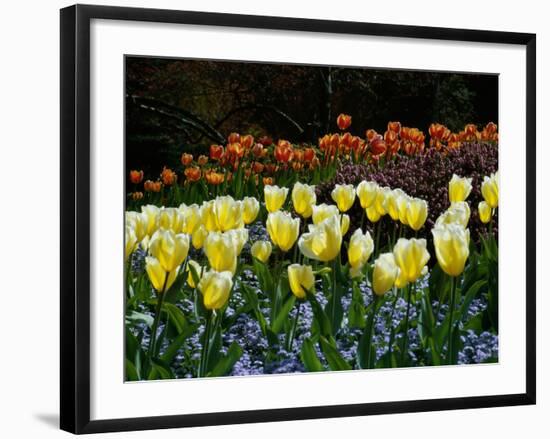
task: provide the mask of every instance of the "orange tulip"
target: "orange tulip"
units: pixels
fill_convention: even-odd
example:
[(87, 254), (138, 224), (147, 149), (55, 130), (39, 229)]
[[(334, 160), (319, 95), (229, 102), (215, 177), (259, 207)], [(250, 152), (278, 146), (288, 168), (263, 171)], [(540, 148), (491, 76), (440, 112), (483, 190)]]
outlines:
[(324, 151), (330, 148), (330, 135), (327, 134), (321, 138), (319, 138), (319, 146), (320, 150)]
[(374, 129), (370, 129), (366, 131), (366, 137), (368, 141), (370, 141), (375, 138), (378, 134)]
[(269, 163), (265, 165), (266, 172), (269, 174), (273, 174), (278, 171), (278, 167), (277, 165), (272, 163)]
[(160, 192), (160, 191), (162, 187), (162, 183), (159, 181), (154, 182), (150, 180), (148, 180), (144, 182), (144, 190), (148, 192)]
[(252, 154), (257, 158), (261, 158), (263, 155), (264, 151), (264, 147), (261, 143), (257, 143), (253, 146), (252, 150)]
[(207, 162), (208, 164), (208, 156), (204, 155), (200, 155), (197, 160), (197, 162), (200, 166), (204, 166)]
[(234, 133), (230, 133), (228, 137), (228, 142), (229, 144), (234, 143), (239, 143), (240, 141), (240, 136), (238, 133), (232, 132)]
[(287, 163), (292, 158), (293, 152), (292, 147), (288, 141), (280, 140), (274, 151), (274, 155), (276, 160), (283, 163)]
[(263, 177), (263, 184), (266, 185), (273, 185), (274, 181), (275, 180), (271, 177)]
[(376, 156), (385, 153), (387, 148), (386, 149), (386, 144), (382, 137), (382, 136), (377, 134), (370, 142), (370, 150), (372, 154)]
[(310, 169), (315, 169), (320, 166), (320, 161), (318, 157), (314, 157), (311, 162), (310, 167)]
[(192, 166), (185, 169), (184, 173), (187, 181), (192, 181), (190, 182), (198, 181), (201, 177), (201, 169), (196, 166)]
[(397, 121), (393, 121), (395, 122), (388, 122), (387, 129), (390, 131), (392, 131), (399, 135), (401, 130), (401, 123)]
[(231, 143), (227, 146), (226, 150), (227, 152), (233, 159), (242, 157), (244, 154), (244, 149), (240, 143)]
[(297, 162), (292, 162), (292, 166), (293, 170), (297, 172), (301, 170), (303, 167), (303, 163), (299, 162), (295, 161)]
[(396, 132), (391, 130), (387, 130), (384, 134), (384, 141), (389, 144), (390, 144), (396, 141), (398, 136)]
[(341, 113), (337, 118), (337, 124), (340, 130), (344, 131), (344, 130), (348, 129), (351, 124), (352, 120), (351, 116)]
[(144, 195), (143, 194), (142, 192), (133, 192), (131, 195), (132, 199), (135, 201), (142, 199)]
[(206, 180), (209, 184), (216, 185), (223, 183), (224, 179), (224, 174), (210, 170), (206, 172), (204, 176)]
[(224, 151), (224, 150), (223, 146), (219, 145), (211, 145), (210, 148), (210, 158), (213, 160), (218, 160), (222, 158)]
[(169, 168), (164, 167), (161, 174), (161, 179), (164, 185), (168, 186), (172, 185), (177, 182), (177, 174)]
[(308, 162), (310, 162), (314, 159), (316, 154), (314, 149), (312, 148), (305, 148), (304, 153), (304, 160)]
[(193, 154), (183, 153), (181, 157), (181, 163), (185, 166), (189, 165), (193, 160)]
[(340, 145), (344, 145), (349, 148), (351, 145), (352, 138), (353, 136), (348, 132), (345, 133), (345, 134), (340, 137)]
[(254, 162), (253, 161), (252, 168), (253, 172), (257, 174), (262, 173), (265, 167), (261, 162), (256, 162), (258, 161)]
[(130, 173), (130, 181), (134, 184), (140, 184), (143, 179), (144, 175), (143, 171), (131, 170)]
[(293, 154), (293, 160), (298, 162), (302, 162), (304, 159), (304, 151), (301, 149), (294, 149)]
[(465, 132), (467, 136), (475, 135), (477, 128), (475, 124), (467, 124), (464, 129)]
[(253, 136), (249, 134), (249, 135), (242, 136), (240, 142), (244, 149), (250, 149), (254, 144), (254, 138)]

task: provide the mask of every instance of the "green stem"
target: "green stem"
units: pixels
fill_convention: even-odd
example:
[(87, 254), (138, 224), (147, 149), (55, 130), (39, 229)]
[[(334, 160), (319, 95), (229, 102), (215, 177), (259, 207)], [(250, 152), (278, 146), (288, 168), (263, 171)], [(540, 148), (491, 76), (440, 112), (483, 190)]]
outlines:
[(395, 335), (395, 332), (393, 324), (393, 320), (395, 313), (395, 311), (397, 300), (399, 296), (396, 291), (394, 286), (394, 291), (395, 297), (392, 305), (392, 309), (390, 317), (390, 335), (388, 347), (388, 357), (390, 360), (390, 365), (391, 363), (392, 347)]
[(151, 334), (148, 351), (148, 356), (150, 360), (152, 360), (156, 348), (155, 343), (156, 345), (156, 340), (158, 328), (160, 320), (161, 313), (167, 282), (170, 273), (166, 273), (162, 291), (161, 293), (157, 295), (157, 303), (154, 321), (152, 327)]
[(297, 310), (289, 338), (289, 342), (287, 351), (290, 352), (292, 351), (293, 343), (296, 333), (297, 326), (301, 308), (301, 302), (302, 301), (298, 300)]
[(212, 321), (213, 312), (209, 310), (206, 320), (204, 335), (203, 346), (200, 362), (199, 368), (199, 372), (198, 376), (203, 378), (206, 374), (206, 365), (208, 357), (208, 353), (210, 338), (211, 327)]
[(401, 355), (401, 365), (404, 365), (406, 359), (408, 355), (408, 332), (409, 320), (409, 316), (411, 297), (411, 291), (412, 287), (410, 283), (407, 288), (407, 304), (405, 320), (405, 331), (404, 336), (403, 349)]
[(331, 310), (331, 325), (333, 334), (336, 334), (338, 328), (332, 327), (335, 322), (335, 318), (337, 294), (336, 295), (337, 287), (336, 269), (337, 265), (337, 259), (335, 258), (332, 265), (332, 288), (331, 301), (332, 305)]
[(454, 310), (455, 306), (455, 302), (456, 282), (455, 277), (451, 277), (451, 302), (449, 312), (450, 313), (449, 318), (448, 336), (447, 351), (447, 363), (451, 365), (452, 359), (452, 340), (453, 318)]
[(365, 217), (366, 215), (365, 209), (362, 209), (362, 215), (361, 217), (360, 228), (362, 232), (363, 230)]
[(379, 247), (380, 235), (381, 224), (381, 220), (380, 220), (376, 223), (375, 223), (373, 227), (377, 229), (376, 230), (375, 235), (376, 235), (375, 242), (375, 253), (377, 257), (380, 253)]
[(372, 312), (369, 320), (368, 335), (368, 347), (366, 359), (367, 368), (372, 368), (373, 364), (373, 358), (371, 357), (372, 349), (372, 343), (374, 324), (375, 319), (379, 300), (379, 298), (375, 293), (374, 300)]

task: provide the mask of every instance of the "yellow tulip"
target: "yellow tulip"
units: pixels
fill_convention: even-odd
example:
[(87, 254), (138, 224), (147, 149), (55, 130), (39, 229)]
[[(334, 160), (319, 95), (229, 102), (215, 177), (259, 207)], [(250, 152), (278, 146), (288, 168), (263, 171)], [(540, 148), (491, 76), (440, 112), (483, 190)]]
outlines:
[(404, 225), (409, 225), (407, 216), (409, 203), (412, 199), (412, 197), (411, 197), (406, 194), (400, 196), (397, 201), (397, 205), (399, 214), (399, 221)]
[(239, 229), (234, 229), (224, 233), (229, 235), (233, 241), (235, 249), (237, 256), (239, 256), (244, 246), (248, 240), (248, 230), (244, 228)]
[(128, 211), (125, 216), (125, 222), (126, 226), (132, 229), (136, 236), (137, 242), (141, 242), (147, 235), (148, 222), (148, 218), (146, 214), (142, 212)]
[(366, 215), (370, 222), (375, 223), (379, 221), (381, 217), (381, 215), (377, 209), (375, 205), (372, 206), (365, 209), (367, 214)]
[(154, 233), (157, 227), (157, 218), (160, 210), (157, 206), (151, 205), (142, 206), (142, 212), (145, 216), (146, 222), (146, 234), (150, 236)]
[(282, 251), (286, 252), (292, 248), (298, 238), (299, 233), (300, 219), (298, 218), (293, 219), (291, 215), (287, 212), (280, 211), (276, 211), (267, 215), (266, 227), (269, 235), (273, 243), (279, 247)]
[(399, 273), (399, 269), (396, 264), (393, 253), (383, 253), (375, 260), (373, 272), (373, 290), (376, 295), (381, 296), (392, 288)]
[(316, 203), (315, 186), (299, 183), (301, 182), (296, 182), (293, 188), (291, 196), (294, 208), (297, 214), (304, 218), (308, 218), (312, 216), (313, 211), (313, 207)]
[(196, 204), (189, 205), (181, 204), (178, 209), (181, 214), (183, 218), (183, 223), (182, 232), (190, 235), (193, 234), (196, 229), (201, 222), (201, 211), (200, 207)]
[(272, 246), (271, 242), (267, 241), (256, 241), (251, 248), (251, 252), (252, 256), (264, 263), (267, 262), (272, 252)]
[(318, 224), (309, 226), (309, 232), (302, 235), (299, 240), (298, 244), (301, 252), (308, 258), (327, 262), (336, 258), (340, 252), (342, 241), (342, 232), (340, 220), (338, 216), (332, 216)]
[(499, 192), (499, 188), (498, 173), (494, 173), (489, 177), (485, 176), (483, 181), (481, 185), (481, 192), (484, 199), (489, 206), (493, 209), (498, 207)]
[(405, 192), (400, 189), (395, 189), (388, 193), (386, 199), (386, 210), (390, 217), (395, 221), (399, 220), (399, 204), (402, 197), (406, 196)]
[(352, 268), (357, 269), (361, 269), (368, 260), (374, 249), (374, 244), (369, 232), (368, 231), (363, 234), (362, 229), (356, 229), (350, 239), (348, 249), (348, 260)]
[(255, 221), (259, 212), (260, 205), (257, 199), (253, 197), (245, 197), (242, 201), (242, 205), (243, 207), (242, 212), (243, 216), (243, 220), (245, 224), (250, 224)]
[(157, 259), (165, 271), (170, 272), (174, 270), (181, 265), (188, 255), (189, 247), (189, 237), (185, 234), (175, 234), (172, 230), (160, 229), (153, 234), (149, 243), (149, 253)]
[(198, 285), (198, 288), (201, 292), (203, 296), (203, 302), (206, 309), (215, 310), (222, 308), (228, 300), (233, 286), (232, 273), (227, 271), (218, 272), (214, 270), (210, 270), (204, 273)]
[(157, 218), (157, 228), (171, 229), (175, 233), (180, 233), (182, 229), (183, 223), (183, 217), (180, 212), (177, 208), (166, 208), (164, 207), (160, 209)]
[(126, 226), (125, 229), (125, 260), (127, 261), (133, 252), (135, 248), (137, 243), (137, 239), (136, 235), (134, 231), (130, 226)]
[(490, 206), (485, 201), (481, 201), (478, 205), (478, 207), (479, 217), (482, 223), (486, 224), (490, 222), (492, 218), (492, 210)]
[(470, 237), (469, 230), (457, 224), (448, 224), (437, 226), (432, 229), (435, 250), (437, 259), (440, 266), (444, 272), (451, 276), (458, 276), (463, 272), (466, 261), (469, 255), (469, 243)]
[(356, 197), (355, 188), (353, 185), (349, 184), (350, 185), (335, 185), (334, 189), (332, 190), (331, 195), (332, 199), (337, 203), (338, 208), (341, 212), (345, 212), (349, 210), (353, 205)]
[(318, 224), (322, 222), (326, 219), (332, 216), (338, 216), (339, 212), (338, 208), (334, 205), (328, 205), (324, 203), (319, 205), (313, 206), (312, 217), (313, 224)]
[(359, 183), (357, 187), (357, 194), (362, 208), (365, 209), (373, 205), (375, 201), (378, 191), (379, 185), (375, 182), (369, 182), (364, 180)]
[(202, 248), (206, 239), (207, 235), (208, 237), (208, 232), (205, 227), (201, 224), (200, 225), (196, 227), (192, 234), (192, 238), (191, 239), (193, 247), (198, 250)]
[(155, 290), (159, 293), (163, 293), (169, 290), (176, 278), (179, 272), (180, 266), (178, 266), (173, 270), (167, 273), (157, 258), (149, 256), (145, 257), (145, 266), (146, 272)]
[(196, 288), (196, 284), (190, 268), (191, 267), (193, 268), (200, 282), (200, 280), (202, 272), (202, 268), (198, 262), (190, 259), (187, 264), (186, 270), (188, 273), (187, 281), (188, 285), (192, 288)]
[(383, 216), (387, 214), (387, 199), (391, 193), (391, 189), (388, 187), (383, 187), (378, 190), (377, 196), (374, 203), (374, 206), (380, 216)]
[(453, 174), (452, 178), (449, 183), (448, 191), (449, 195), (449, 201), (452, 203), (465, 201), (469, 195), (472, 189), (472, 178), (462, 178), (455, 174)]
[(341, 231), (343, 237), (347, 232), (349, 229), (350, 223), (350, 219), (348, 215), (347, 214), (343, 214), (342, 216), (341, 214), (341, 222), (340, 220), (341, 227)]
[(400, 289), (405, 288), (408, 284), (409, 283), (406, 278), (406, 277), (402, 271), (398, 269), (398, 274), (395, 280), (394, 285), (396, 288)]
[(449, 208), (436, 219), (436, 225), (452, 224), (455, 223), (459, 224), (466, 229), (470, 218), (470, 208), (467, 202), (457, 202), (452, 204)]
[(272, 185), (266, 185), (264, 188), (264, 195), (266, 208), (270, 214), (277, 211), (284, 205), (289, 189), (285, 187), (280, 188), (280, 187)]
[(310, 265), (293, 264), (288, 266), (288, 275), (289, 283), (292, 293), (299, 299), (304, 299), (306, 296), (306, 291), (312, 291), (315, 283), (315, 280), (312, 268)]
[(414, 198), (409, 201), (407, 208), (407, 223), (413, 230), (418, 231), (424, 224), (427, 218), (428, 214), (428, 206), (426, 201), (418, 198)]
[(232, 236), (224, 233), (216, 232), (210, 232), (204, 243), (203, 250), (208, 259), (211, 268), (220, 272), (229, 271), (233, 274), (235, 273), (237, 264), (237, 251), (235, 243)]
[(394, 247), (393, 254), (397, 265), (407, 282), (415, 282), (423, 273), (425, 267), (430, 257), (430, 255), (426, 247), (427, 244), (425, 239), (410, 239), (400, 238)]

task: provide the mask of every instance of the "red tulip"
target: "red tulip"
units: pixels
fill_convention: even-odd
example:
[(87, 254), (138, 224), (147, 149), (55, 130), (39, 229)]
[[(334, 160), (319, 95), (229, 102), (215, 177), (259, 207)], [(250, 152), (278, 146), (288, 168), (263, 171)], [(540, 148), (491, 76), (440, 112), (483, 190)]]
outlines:
[(337, 124), (340, 130), (344, 131), (344, 130), (348, 129), (351, 124), (352, 120), (351, 116), (341, 113), (337, 118)]
[(134, 184), (139, 184), (143, 179), (144, 175), (143, 171), (131, 170), (130, 173), (130, 181)]

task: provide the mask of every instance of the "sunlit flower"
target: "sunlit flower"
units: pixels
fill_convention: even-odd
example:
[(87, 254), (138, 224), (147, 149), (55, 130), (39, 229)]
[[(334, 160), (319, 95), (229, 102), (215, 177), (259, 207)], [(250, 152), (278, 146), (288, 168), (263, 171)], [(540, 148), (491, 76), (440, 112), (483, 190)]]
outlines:
[(264, 194), (266, 209), (271, 213), (276, 211), (280, 209), (284, 205), (289, 189), (286, 187), (281, 187), (269, 185), (264, 186)]
[(297, 181), (294, 185), (291, 196), (294, 208), (297, 213), (304, 218), (310, 218), (313, 212), (313, 207), (316, 203), (315, 187), (311, 185), (303, 184)]
[(191, 235), (195, 230), (201, 222), (201, 211), (200, 207), (196, 204), (192, 204), (188, 206), (183, 203), (178, 208), (183, 218), (182, 232)]
[(183, 227), (184, 219), (180, 212), (178, 208), (161, 208), (158, 214), (157, 219), (158, 224), (157, 228), (171, 229), (175, 233), (180, 233)]
[(498, 172), (489, 176), (485, 176), (483, 181), (481, 185), (481, 192), (484, 199), (487, 204), (493, 209), (498, 207), (499, 193), (499, 189)]
[(195, 275), (196, 274), (199, 281), (200, 281), (203, 269), (197, 261), (190, 259), (187, 264), (186, 270), (188, 273), (187, 281), (188, 285), (192, 288), (196, 288), (196, 285), (191, 268), (195, 271)]
[(348, 260), (351, 268), (356, 271), (361, 270), (370, 257), (374, 249), (374, 244), (369, 232), (368, 231), (364, 233), (360, 229), (356, 229), (350, 239), (348, 249)]
[(184, 174), (186, 178), (187, 181), (194, 182), (200, 180), (201, 176), (201, 170), (199, 167), (195, 166), (189, 166), (191, 167), (187, 167), (184, 171)]
[(207, 182), (208, 183), (214, 185), (219, 185), (224, 182), (225, 176), (223, 173), (212, 171), (214, 170), (210, 170), (206, 172), (205, 171), (204, 177)]
[(298, 218), (293, 219), (289, 213), (281, 211), (276, 211), (269, 214), (266, 223), (266, 227), (269, 235), (273, 243), (278, 246), (281, 250), (286, 252), (292, 248), (298, 238), (299, 232), (300, 219)]
[(228, 271), (234, 274), (237, 266), (237, 249), (232, 236), (224, 233), (216, 232), (210, 232), (204, 243), (203, 250), (208, 259), (211, 268), (217, 271)]
[(472, 178), (462, 178), (453, 173), (452, 178), (449, 183), (448, 194), (449, 192), (449, 200), (451, 203), (456, 202), (461, 202), (466, 200), (470, 193), (472, 189)]
[(213, 160), (218, 160), (222, 158), (224, 151), (224, 150), (223, 146), (219, 145), (211, 145), (210, 148), (210, 158)]
[(241, 228), (237, 229), (233, 229), (224, 233), (230, 236), (234, 243), (235, 249), (237, 256), (239, 256), (244, 246), (248, 240), (249, 234), (247, 228)]
[(393, 252), (396, 263), (405, 279), (409, 282), (415, 282), (423, 273), (424, 268), (430, 257), (430, 255), (426, 248), (427, 244), (426, 239), (410, 239), (400, 238), (394, 247)]
[(149, 256), (145, 257), (145, 266), (146, 272), (149, 278), (154, 289), (159, 293), (163, 293), (168, 291), (175, 281), (180, 269), (179, 265), (173, 270), (167, 273), (157, 258)]
[(337, 118), (337, 124), (340, 130), (344, 131), (344, 130), (348, 129), (352, 122), (352, 116), (341, 113)]
[(154, 182), (150, 180), (148, 180), (144, 182), (144, 190), (147, 192), (160, 192), (160, 191), (162, 187), (162, 183), (159, 181)]
[(177, 175), (174, 171), (169, 168), (164, 167), (161, 173), (161, 179), (164, 185), (166, 186), (170, 186), (176, 183), (177, 181)]
[(134, 250), (136, 246), (137, 242), (137, 237), (133, 228), (129, 226), (125, 226), (125, 260), (127, 261)]
[(366, 214), (369, 221), (373, 223), (375, 223), (379, 221), (381, 217), (381, 216), (377, 208), (373, 205), (365, 209)]
[(180, 233), (178, 235), (171, 230), (163, 229), (158, 229), (153, 235), (149, 243), (149, 253), (157, 259), (165, 271), (170, 272), (174, 270), (183, 263), (187, 256), (189, 249), (189, 235)]
[(373, 272), (373, 290), (377, 296), (381, 296), (393, 287), (399, 273), (399, 269), (395, 261), (393, 253), (383, 253), (375, 260)]
[(345, 212), (349, 210), (353, 206), (355, 199), (356, 194), (355, 192), (355, 188), (352, 184), (346, 185), (338, 185), (337, 183), (331, 193), (332, 199), (337, 203), (338, 208), (341, 212)]
[(250, 224), (254, 222), (259, 213), (260, 205), (257, 199), (253, 197), (245, 197), (242, 201), (242, 206), (243, 220), (245, 224)]
[(327, 262), (336, 258), (340, 252), (342, 241), (342, 232), (339, 216), (331, 216), (320, 223), (309, 226), (309, 232), (302, 235), (299, 240), (299, 247), (301, 252), (308, 258)]
[(436, 225), (450, 224), (455, 223), (459, 224), (466, 229), (470, 218), (470, 208), (467, 202), (455, 202), (457, 203), (452, 203), (450, 207), (438, 217), (436, 221)]
[(143, 179), (144, 175), (143, 171), (131, 170), (130, 173), (130, 181), (134, 184), (140, 184)]
[(315, 283), (315, 277), (311, 266), (309, 265), (292, 264), (288, 266), (287, 270), (288, 274), (289, 283), (292, 293), (299, 299), (305, 299), (307, 291), (312, 291)]
[(395, 189), (387, 193), (385, 207), (387, 212), (391, 218), (395, 221), (399, 220), (399, 211), (400, 199), (405, 196), (406, 196), (405, 192), (400, 189)]
[(267, 262), (272, 252), (272, 246), (271, 242), (267, 241), (256, 241), (251, 247), (251, 252), (252, 256), (264, 263)]
[(200, 155), (197, 160), (197, 163), (201, 166), (203, 166), (207, 164), (208, 162), (208, 156), (204, 155)]
[(194, 248), (198, 250), (202, 248), (206, 239), (207, 235), (208, 237), (208, 232), (205, 227), (201, 224), (196, 227), (195, 228), (192, 234), (191, 241)]
[(442, 270), (450, 276), (458, 276), (464, 271), (464, 267), (469, 254), (469, 245), (470, 237), (469, 230), (457, 224), (445, 224), (433, 228), (432, 231), (437, 260)]
[(478, 209), (479, 217), (482, 223), (486, 224), (490, 222), (492, 218), (492, 210), (490, 206), (485, 201), (481, 201), (478, 205)]
[(157, 219), (160, 210), (157, 206), (153, 205), (146, 205), (141, 207), (142, 212), (145, 216), (146, 230), (146, 235), (152, 235), (158, 226)]
[(378, 190), (378, 184), (373, 181), (367, 181), (363, 180), (358, 184), (357, 189), (357, 195), (360, 201), (361, 207), (365, 209), (373, 205), (377, 196)]
[(193, 160), (193, 155), (188, 153), (183, 153), (181, 157), (181, 162), (184, 166), (188, 166)]
[(201, 214), (202, 222), (208, 231), (227, 231), (235, 228), (239, 228), (243, 225), (242, 212), (242, 204), (240, 201), (236, 201), (230, 196), (221, 196), (204, 203), (201, 207)]
[(214, 270), (210, 270), (204, 273), (198, 285), (198, 289), (201, 291), (203, 298), (203, 303), (205, 308), (211, 310), (216, 310), (222, 308), (227, 303), (233, 286), (232, 273), (228, 271), (219, 272)]
[(418, 198), (413, 198), (408, 201), (407, 207), (407, 223), (412, 229), (416, 231), (420, 230), (424, 224), (427, 218), (428, 214), (428, 206), (426, 201)]

